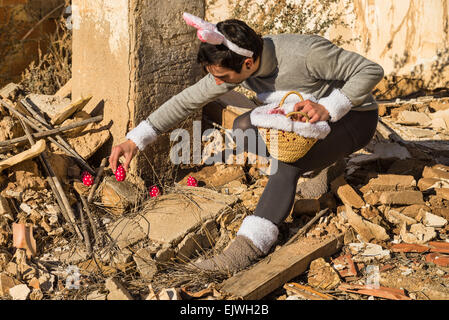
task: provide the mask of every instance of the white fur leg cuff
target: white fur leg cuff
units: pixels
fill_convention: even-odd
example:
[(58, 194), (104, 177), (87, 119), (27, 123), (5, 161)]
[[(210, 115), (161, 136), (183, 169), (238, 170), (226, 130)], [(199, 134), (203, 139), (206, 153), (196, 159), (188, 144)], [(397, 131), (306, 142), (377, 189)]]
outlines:
[(139, 125), (127, 133), (126, 138), (131, 140), (136, 144), (140, 151), (144, 150), (146, 146), (150, 143), (154, 142), (157, 138), (157, 134), (154, 128), (145, 120), (143, 120)]
[(245, 236), (251, 240), (257, 248), (259, 248), (266, 255), (272, 246), (276, 241), (278, 237), (279, 232), (278, 228), (275, 224), (268, 220), (264, 218), (252, 215), (245, 217), (237, 234), (238, 235)]
[(318, 104), (322, 105), (326, 108), (330, 115), (330, 122), (335, 122), (341, 119), (344, 115), (350, 111), (353, 106), (350, 100), (338, 89), (334, 89), (329, 96), (319, 99)]

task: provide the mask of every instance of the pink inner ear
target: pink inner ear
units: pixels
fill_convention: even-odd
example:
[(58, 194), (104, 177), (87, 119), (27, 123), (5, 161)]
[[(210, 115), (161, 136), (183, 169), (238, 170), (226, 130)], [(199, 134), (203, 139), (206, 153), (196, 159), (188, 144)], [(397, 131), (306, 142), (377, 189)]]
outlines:
[(194, 27), (198, 29), (201, 28), (198, 19), (195, 18), (198, 18), (194, 16), (186, 13), (184, 13), (183, 17), (187, 24)]
[(213, 30), (215, 27), (215, 25), (211, 23), (205, 21), (198, 17), (188, 13), (185, 13), (184, 12), (183, 17), (187, 24), (192, 26), (198, 29)]
[(205, 30), (201, 30), (197, 33), (202, 35), (200, 39), (205, 39), (201, 41), (209, 43), (211, 44), (218, 45), (223, 43), (223, 36), (213, 31)]

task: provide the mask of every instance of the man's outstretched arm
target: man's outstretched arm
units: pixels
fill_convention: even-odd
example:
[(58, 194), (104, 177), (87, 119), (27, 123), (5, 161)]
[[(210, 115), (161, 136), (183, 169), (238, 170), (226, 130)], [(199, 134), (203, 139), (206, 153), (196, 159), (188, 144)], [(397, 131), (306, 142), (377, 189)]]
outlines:
[(231, 84), (225, 83), (217, 85), (213, 76), (208, 74), (195, 84), (187, 88), (167, 101), (142, 121), (133, 129), (127, 133), (126, 137), (128, 140), (123, 143), (113, 147), (109, 158), (109, 162), (112, 169), (115, 172), (118, 160), (121, 156), (125, 157), (124, 167), (127, 172), (130, 162), (138, 150), (143, 151), (147, 145), (155, 141), (159, 135), (166, 132), (181, 121), (185, 119), (194, 111), (202, 107), (222, 95), (235, 88), (238, 84)]

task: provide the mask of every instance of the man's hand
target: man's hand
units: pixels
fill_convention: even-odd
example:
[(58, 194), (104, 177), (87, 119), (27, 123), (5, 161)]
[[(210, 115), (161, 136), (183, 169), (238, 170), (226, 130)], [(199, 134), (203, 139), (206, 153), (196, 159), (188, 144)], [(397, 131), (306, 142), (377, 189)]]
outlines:
[[(325, 107), (309, 100), (305, 100), (294, 105), (294, 111), (300, 111), (306, 113), (310, 118), (309, 122), (314, 123), (320, 121), (327, 121), (330, 117), (329, 112), (325, 108)], [(299, 115), (294, 115), (295, 119), (299, 121), (306, 122), (306, 117)]]
[(127, 141), (113, 147), (109, 159), (109, 163), (112, 170), (115, 174), (115, 172), (117, 168), (117, 163), (119, 159), (122, 155), (125, 157), (125, 161), (123, 165), (125, 171), (128, 171), (129, 165), (132, 159), (135, 155), (137, 153), (138, 149), (135, 143), (131, 140), (127, 140)]

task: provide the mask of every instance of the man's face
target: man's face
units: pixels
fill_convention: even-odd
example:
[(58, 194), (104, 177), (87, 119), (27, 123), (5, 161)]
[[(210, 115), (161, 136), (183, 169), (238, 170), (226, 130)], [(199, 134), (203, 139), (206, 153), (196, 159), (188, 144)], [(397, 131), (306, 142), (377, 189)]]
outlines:
[(223, 67), (215, 65), (208, 65), (210, 66), (206, 66), (206, 70), (214, 77), (217, 85), (219, 85), (225, 83), (240, 83), (247, 79), (242, 73), (238, 73), (233, 70)]
[(246, 59), (243, 65), (240, 73), (238, 73), (233, 70), (223, 67), (216, 65), (212, 65), (206, 66), (206, 70), (214, 77), (217, 84), (218, 85), (225, 83), (233, 83), (237, 84), (242, 82), (249, 78), (251, 74), (255, 72), (259, 64), (253, 62), (253, 59)]

